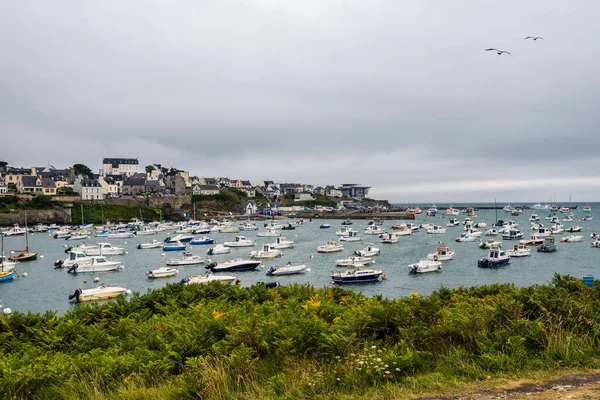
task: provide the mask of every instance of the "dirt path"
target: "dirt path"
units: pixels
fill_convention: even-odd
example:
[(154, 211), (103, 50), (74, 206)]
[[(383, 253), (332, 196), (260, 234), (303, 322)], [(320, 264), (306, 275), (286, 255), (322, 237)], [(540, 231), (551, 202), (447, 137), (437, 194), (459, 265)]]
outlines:
[(600, 399), (600, 372), (585, 374), (574, 374), (547, 381), (523, 380), (515, 381), (511, 381), (497, 388), (468, 394), (434, 397), (423, 397), (416, 400), (486, 400), (495, 399), (518, 400), (567, 400)]

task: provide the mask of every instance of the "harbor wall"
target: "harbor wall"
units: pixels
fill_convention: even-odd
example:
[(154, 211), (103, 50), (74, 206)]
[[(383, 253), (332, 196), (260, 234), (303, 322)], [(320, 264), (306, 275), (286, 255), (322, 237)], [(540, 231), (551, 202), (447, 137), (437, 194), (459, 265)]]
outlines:
[[(62, 210), (27, 210), (27, 224), (30, 226), (40, 223), (46, 224), (51, 223), (61, 224), (70, 223), (71, 219), (71, 211), (69, 207)], [(18, 223), (20, 226), (24, 226), (25, 221), (24, 213), (21, 212), (17, 213), (0, 213), (0, 226), (11, 226)]]

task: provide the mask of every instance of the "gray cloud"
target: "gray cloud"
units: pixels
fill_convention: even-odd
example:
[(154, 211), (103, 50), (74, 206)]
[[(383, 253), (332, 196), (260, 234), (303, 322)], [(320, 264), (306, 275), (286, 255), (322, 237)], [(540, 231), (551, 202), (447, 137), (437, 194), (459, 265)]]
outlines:
[[(218, 1), (201, 3), (183, 0), (178, 2), (114, 1), (86, 4), (69, 0), (57, 4), (8, 2), (0, 16), (0, 44), (3, 49), (0, 79), (0, 127), (4, 138), (1, 157), (14, 165), (52, 164), (62, 166), (82, 162), (97, 170), (103, 156), (138, 156), (142, 164), (160, 163), (186, 169), (197, 175), (307, 182), (318, 185), (354, 182), (372, 186), (372, 195), (400, 202), (487, 201), (506, 196), (506, 201), (543, 201), (555, 193), (591, 201), (600, 195), (600, 184), (593, 173), (600, 167), (594, 150), (600, 144), (597, 138), (600, 48), (594, 42), (600, 30), (595, 18), (600, 8), (596, 1), (533, 1), (529, 2), (453, 1), (402, 2), (316, 1)], [(489, 46), (511, 51), (515, 58), (482, 51)], [(544, 41), (523, 41), (526, 35), (544, 35)]]

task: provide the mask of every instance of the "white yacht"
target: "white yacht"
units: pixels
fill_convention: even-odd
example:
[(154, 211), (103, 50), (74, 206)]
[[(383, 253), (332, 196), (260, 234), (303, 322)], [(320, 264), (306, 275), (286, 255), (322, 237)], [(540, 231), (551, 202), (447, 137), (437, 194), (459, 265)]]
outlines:
[(507, 251), (507, 255), (512, 258), (513, 257), (521, 257), (530, 256), (531, 254), (531, 249), (525, 244), (521, 242), (518, 242), (520, 243), (514, 245), (512, 249)]
[(128, 289), (124, 287), (114, 286), (108, 286), (102, 285), (96, 288), (86, 289), (77, 289), (73, 294), (69, 296), (69, 300), (80, 302), (89, 301), (111, 299), (115, 298), (121, 295), (129, 293)]
[(278, 236), (280, 237), (276, 237), (275, 242), (269, 244), (272, 248), (277, 249), (284, 249), (293, 248), (294, 244), (293, 240), (289, 240), (282, 236)]
[(335, 261), (337, 267), (338, 266), (344, 266), (361, 267), (369, 264), (373, 261), (371, 257), (352, 256), (344, 259), (339, 259)]
[(372, 244), (368, 243), (366, 247), (364, 249), (360, 250), (355, 250), (354, 253), (355, 255), (363, 257), (372, 257), (380, 254), (380, 249)]
[(226, 242), (222, 243), (226, 246), (231, 247), (249, 247), (254, 246), (256, 245), (256, 241), (249, 239), (248, 239), (244, 236), (236, 236), (234, 241)]
[(75, 263), (71, 266), (69, 268), (67, 272), (72, 273), (99, 272), (104, 272), (120, 270), (124, 268), (122, 263), (118, 261), (111, 261), (102, 256), (91, 256), (89, 262), (83, 263)]
[(196, 255), (188, 251), (183, 251), (180, 258), (170, 259), (166, 262), (167, 266), (175, 266), (192, 265), (203, 264), (206, 260), (204, 256)]
[(225, 245), (221, 244), (216, 244), (215, 246), (211, 248), (207, 251), (207, 255), (212, 255), (227, 254), (231, 252), (231, 248)]
[(436, 272), (442, 270), (442, 262), (434, 260), (433, 258), (427, 258), (419, 260), (416, 264), (410, 264), (408, 267), (409, 272), (417, 274), (418, 273)]
[(434, 225), (434, 226), (426, 228), (426, 233), (429, 234), (444, 234), (447, 232), (446, 228), (436, 225)]
[(268, 259), (275, 258), (283, 256), (283, 253), (278, 249), (274, 248), (269, 244), (263, 244), (262, 249), (253, 251), (249, 253), (250, 258), (257, 259)]
[(343, 245), (338, 243), (335, 241), (329, 241), (324, 245), (318, 246), (317, 248), (317, 252), (322, 253), (326, 253), (339, 252), (343, 250)]
[(454, 255), (454, 252), (450, 250), (448, 246), (441, 242), (438, 242), (437, 249), (436, 247), (436, 252), (428, 255), (427, 258), (436, 261), (447, 261), (452, 259)]

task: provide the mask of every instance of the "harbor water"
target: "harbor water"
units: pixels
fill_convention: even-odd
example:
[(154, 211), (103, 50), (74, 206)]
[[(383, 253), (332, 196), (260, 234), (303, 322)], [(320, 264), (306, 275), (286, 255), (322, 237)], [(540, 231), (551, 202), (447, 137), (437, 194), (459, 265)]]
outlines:
[[(325, 244), (329, 240), (338, 240), (336, 233), (341, 227), (342, 220), (312, 219), (294, 230), (282, 231), (282, 235), (294, 242), (294, 248), (282, 250), (284, 257), (263, 261), (263, 267), (255, 271), (229, 272), (224, 274), (238, 276), (243, 287), (262, 282), (278, 282), (283, 285), (293, 283), (311, 284), (317, 287), (331, 286), (331, 272), (341, 272), (347, 268), (335, 266), (335, 260), (348, 257), (371, 242), (382, 251), (367, 268), (382, 269), (388, 279), (377, 282), (344, 286), (369, 296), (376, 295), (392, 298), (407, 296), (414, 292), (426, 295), (443, 286), (453, 287), (501, 283), (513, 283), (518, 286), (545, 284), (557, 273), (580, 277), (591, 275), (600, 277), (598, 265), (600, 249), (590, 246), (592, 232), (600, 232), (600, 218), (582, 222), (584, 215), (593, 215), (595, 210), (600, 210), (600, 204), (590, 203), (593, 213), (584, 213), (581, 205), (574, 211), (574, 222), (563, 222), (565, 229), (576, 224), (582, 227), (583, 242), (559, 243), (560, 238), (571, 233), (554, 235), (559, 249), (552, 253), (538, 253), (533, 246), (531, 256), (511, 259), (508, 265), (495, 269), (477, 268), (477, 260), (487, 255), (487, 250), (480, 249), (477, 242), (454, 242), (463, 230), (463, 225), (447, 228), (446, 234), (427, 234), (423, 228), (409, 236), (400, 236), (398, 243), (384, 245), (376, 235), (364, 235), (368, 220), (353, 221), (352, 228), (360, 232), (364, 240), (356, 242), (343, 242), (344, 251), (327, 254), (316, 253), (317, 246)], [(144, 274), (149, 270), (165, 266), (168, 259), (180, 257), (181, 252), (164, 252), (160, 249), (138, 250), (137, 244), (153, 239), (161, 241), (174, 233), (165, 231), (157, 235), (108, 240), (94, 237), (85, 240), (86, 244), (109, 242), (115, 246), (124, 247), (128, 254), (119, 256), (107, 256), (108, 259), (123, 261), (124, 270), (112, 272), (69, 274), (66, 268), (55, 269), (54, 261), (66, 258), (65, 247), (76, 246), (79, 242), (54, 239), (49, 232), (29, 235), (29, 249), (38, 253), (38, 260), (19, 264), (17, 271), (19, 276), (15, 280), (0, 284), (0, 304), (15, 311), (41, 313), (51, 309), (61, 314), (78, 305), (68, 301), (68, 296), (78, 288), (84, 289), (96, 287), (101, 284), (122, 286), (142, 294), (170, 283), (178, 283), (182, 278), (206, 273), (205, 265), (178, 266), (179, 274), (170, 278), (148, 279)], [(408, 266), (436, 250), (438, 241), (445, 242), (455, 253), (453, 260), (443, 262), (443, 271), (417, 275), (408, 274)], [(497, 219), (516, 221), (527, 239), (532, 233), (528, 219), (532, 213), (539, 215), (544, 226), (550, 227), (550, 222), (544, 219), (550, 212), (546, 210), (526, 210), (519, 216), (492, 210), (482, 210), (473, 221), (487, 221), (489, 229)], [(257, 247), (232, 248), (231, 254), (208, 256), (212, 261), (225, 261), (237, 258), (248, 258), (250, 251), (260, 249), (261, 244), (274, 242), (274, 237), (257, 237), (257, 231), (235, 233), (211, 233), (217, 244), (232, 240), (238, 234), (257, 241)], [(305, 264), (310, 271), (300, 275), (269, 277), (264, 274), (271, 265), (282, 266), (288, 263)], [(445, 208), (440, 206), (436, 217), (427, 217), (424, 212), (412, 221), (384, 221), (383, 231), (391, 231), (391, 225), (403, 222), (419, 224), (431, 223), (444, 226), (449, 218), (441, 216)], [(4, 253), (24, 247), (24, 237), (6, 237)], [(502, 240), (501, 235), (493, 237), (481, 235), (482, 242), (492, 237), (503, 242), (502, 250), (508, 250), (519, 241)], [(191, 246), (194, 254), (205, 254), (211, 245)], [(331, 224), (330, 229), (320, 229), (320, 224)], [(258, 220), (259, 231), (264, 231), (263, 222)], [(556, 213), (562, 222), (566, 214)], [(467, 215), (459, 215), (461, 222)], [(96, 276), (100, 282), (93, 282)]]

